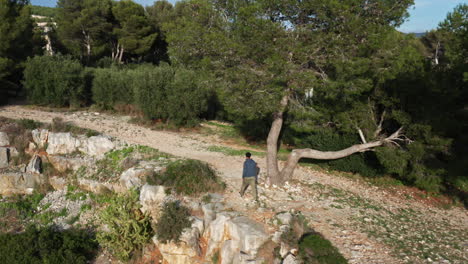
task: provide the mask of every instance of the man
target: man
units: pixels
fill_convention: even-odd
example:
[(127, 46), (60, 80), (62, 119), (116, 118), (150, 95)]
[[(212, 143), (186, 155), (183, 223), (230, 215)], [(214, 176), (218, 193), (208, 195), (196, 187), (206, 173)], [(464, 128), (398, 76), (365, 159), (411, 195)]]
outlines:
[(250, 186), (252, 187), (252, 190), (255, 201), (259, 202), (258, 201), (257, 190), (257, 177), (259, 170), (259, 168), (256, 162), (252, 159), (251, 158), (251, 154), (252, 153), (248, 152), (245, 154), (246, 158), (243, 168), (242, 182), (242, 186), (240, 192), (241, 197), (243, 196), (247, 188)]

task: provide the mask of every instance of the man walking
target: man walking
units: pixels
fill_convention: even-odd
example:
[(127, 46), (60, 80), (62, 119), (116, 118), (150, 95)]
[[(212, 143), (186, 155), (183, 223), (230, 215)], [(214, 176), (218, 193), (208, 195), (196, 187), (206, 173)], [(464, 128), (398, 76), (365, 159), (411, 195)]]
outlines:
[(251, 186), (254, 199), (258, 202), (257, 189), (257, 177), (259, 170), (259, 168), (256, 162), (252, 159), (251, 158), (251, 154), (252, 153), (248, 152), (244, 155), (246, 155), (246, 159), (243, 166), (242, 185), (240, 192), (241, 197), (243, 196), (246, 190), (249, 186)]

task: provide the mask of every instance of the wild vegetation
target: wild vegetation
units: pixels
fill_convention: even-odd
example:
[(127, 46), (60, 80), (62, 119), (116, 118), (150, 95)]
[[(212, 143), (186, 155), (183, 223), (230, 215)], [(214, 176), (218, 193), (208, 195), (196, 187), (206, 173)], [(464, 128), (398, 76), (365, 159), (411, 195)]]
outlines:
[[(195, 127), (204, 119), (218, 119), (235, 124), (235, 132), (258, 145), (266, 146), (267, 171), (270, 182), (279, 185), (290, 179), (299, 161), (313, 163), (337, 170), (358, 173), (371, 179), (390, 175), (400, 182), (434, 193), (458, 194), (466, 200), (468, 189), (468, 110), (468, 23), (468, 5), (462, 4), (455, 8), (437, 28), (420, 38), (396, 30), (407, 18), (413, 0), (391, 1), (322, 0), (306, 1), (261, 0), (249, 1), (187, 0), (173, 5), (166, 1), (156, 1), (152, 6), (144, 7), (131, 1), (93, 0), (85, 1), (59, 0), (55, 9), (32, 8), (26, 0), (0, 0), (0, 100), (24, 96), (33, 104), (57, 107), (89, 107), (112, 111), (128, 109), (152, 123), (181, 127)], [(165, 186), (179, 194), (196, 195), (224, 188), (208, 165), (192, 160), (170, 162), (165, 171), (149, 176), (147, 180)], [(151, 232), (143, 215), (125, 215), (116, 204), (134, 204), (116, 197), (103, 215), (103, 221), (111, 221), (117, 213), (139, 225), (124, 226), (134, 231), (123, 230), (131, 237), (135, 235), (131, 245), (117, 237), (98, 236), (99, 240), (122, 259), (129, 259), (135, 248), (140, 248)], [(109, 180), (127, 168), (128, 148), (108, 153), (99, 164), (93, 179)], [(20, 152), (16, 163), (24, 163), (29, 157), (23, 152), (30, 137), (28, 131), (39, 124), (25, 120), (6, 128), (7, 133), (16, 135), (12, 143)], [(53, 17), (56, 24), (49, 34), (56, 56), (43, 56), (41, 32), (36, 29), (31, 12)], [(7, 202), (2, 208), (5, 217), (31, 217), (36, 201), (33, 195), (32, 201)], [(302, 238), (302, 247), (329, 247), (318, 234)], [(185, 211), (173, 204), (167, 204), (165, 218), (171, 219)], [(286, 165), (281, 170), (278, 164), (280, 147), (285, 147)], [(74, 127), (55, 121), (51, 129), (74, 131)], [(210, 150), (233, 155), (241, 154), (232, 149), (213, 146)], [(178, 230), (160, 237), (165, 240), (177, 239)], [(150, 158), (159, 158), (161, 153), (149, 153)], [(369, 225), (369, 233), (379, 233)], [(302, 258), (310, 258), (304, 248)], [(370, 221), (384, 222), (378, 216)], [(392, 237), (387, 237), (388, 243), (396, 243)], [(188, 223), (182, 221), (180, 229)]]
[[(283, 1), (217, 1), (199, 0), (179, 2), (173, 5), (163, 0), (145, 8), (131, 1), (86, 1), (77, 3), (69, 0), (60, 0), (54, 10), (57, 27), (50, 33), (55, 51), (66, 56), (26, 58), (38, 53), (31, 20), (28, 27), (14, 27), (23, 38), (4, 38), (0, 57), (13, 66), (0, 79), (9, 87), (21, 85), (20, 79), (24, 76), (24, 89), (31, 103), (56, 106), (88, 106), (92, 104), (105, 109), (132, 109), (151, 121), (178, 126), (196, 126), (203, 118), (220, 118), (233, 122), (243, 135), (252, 140), (268, 143), (268, 173), (272, 182), (280, 182), (288, 179), (299, 159), (310, 158), (323, 165), (372, 177), (390, 174), (404, 182), (432, 192), (457, 190), (463, 192), (467, 191), (466, 150), (466, 86), (467, 64), (462, 58), (466, 57), (466, 5), (459, 5), (437, 28), (421, 38), (398, 32), (395, 28), (405, 20), (412, 0), (400, 1), (396, 4), (346, 1), (338, 5), (321, 1), (287, 4)], [(294, 150), (282, 172), (277, 165), (277, 147), (280, 141)], [(7, 1), (9, 10), (16, 10), (1, 18), (20, 16), (20, 10), (30, 11), (25, 1)], [(13, 49), (30, 50), (17, 57)], [(326, 160), (344, 158), (336, 161)]]

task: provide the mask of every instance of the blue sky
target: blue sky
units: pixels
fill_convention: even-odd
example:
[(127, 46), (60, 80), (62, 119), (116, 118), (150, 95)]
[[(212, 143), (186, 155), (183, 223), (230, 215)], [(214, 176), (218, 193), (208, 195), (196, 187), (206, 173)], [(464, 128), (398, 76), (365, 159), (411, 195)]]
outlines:
[[(428, 31), (437, 27), (439, 23), (444, 20), (448, 12), (451, 12), (456, 5), (463, 3), (468, 3), (468, 0), (415, 0), (415, 5), (410, 8), (410, 18), (399, 29), (400, 31), (408, 33), (411, 32), (416, 32), (416, 33)], [(56, 0), (31, 0), (31, 3), (35, 5), (48, 6), (55, 6)], [(155, 0), (134, 0), (143, 5), (152, 5)], [(173, 3), (178, 0), (168, 0)]]

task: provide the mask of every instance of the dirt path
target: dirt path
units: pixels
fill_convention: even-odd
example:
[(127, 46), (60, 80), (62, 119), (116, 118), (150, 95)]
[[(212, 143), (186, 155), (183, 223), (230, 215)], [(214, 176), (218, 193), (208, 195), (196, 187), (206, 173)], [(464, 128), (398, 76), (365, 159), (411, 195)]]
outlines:
[[(468, 216), (466, 210), (461, 208), (443, 209), (428, 205), (403, 193), (396, 193), (355, 180), (321, 173), (302, 167), (298, 168), (291, 183), (275, 188), (266, 188), (259, 186), (261, 197), (267, 207), (257, 210), (245, 206), (246, 202), (238, 194), (243, 157), (227, 156), (221, 153), (208, 151), (209, 146), (223, 144), (214, 137), (192, 133), (179, 133), (153, 130), (129, 123), (129, 117), (90, 112), (47, 112), (21, 106), (0, 107), (0, 116), (17, 119), (25, 118), (45, 122), (51, 122), (53, 118), (59, 117), (78, 126), (95, 130), (120, 139), (129, 143), (146, 145), (177, 156), (205, 161), (214, 166), (228, 185), (226, 196), (227, 206), (268, 224), (272, 211), (287, 211), (291, 209), (299, 210), (305, 214), (311, 226), (330, 240), (351, 263), (468, 263)], [(261, 168), (265, 172), (265, 159), (255, 158)]]

